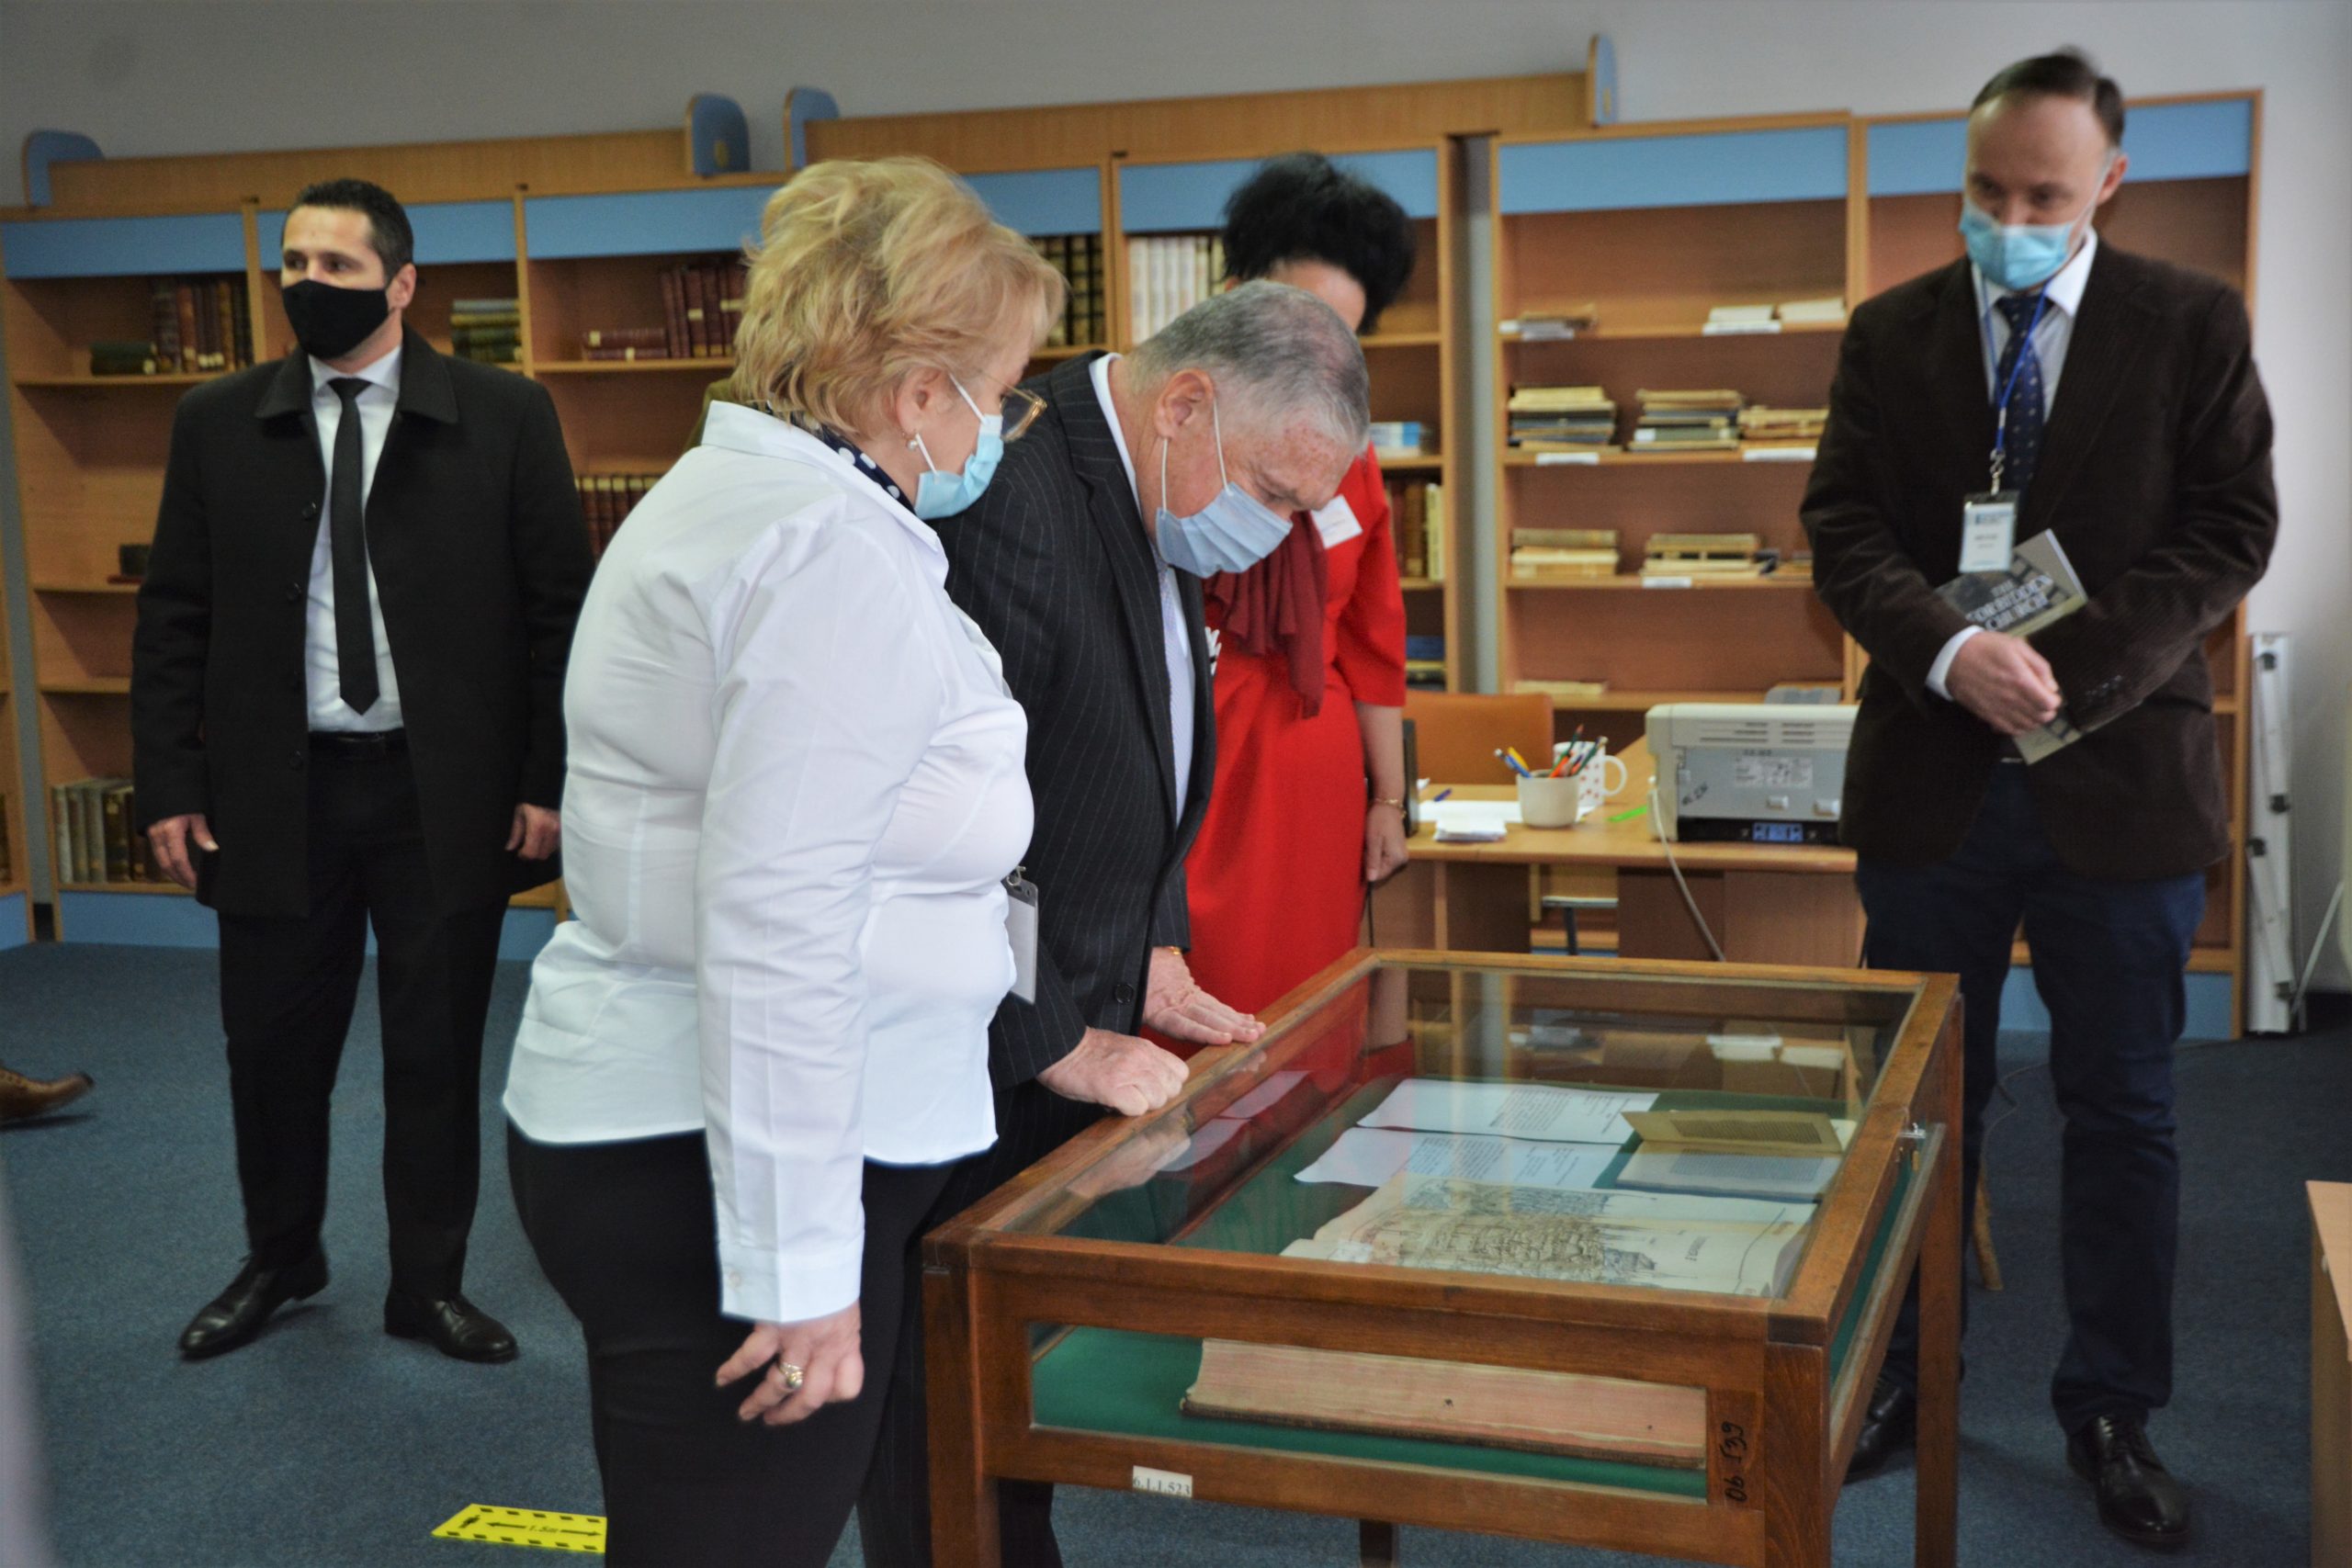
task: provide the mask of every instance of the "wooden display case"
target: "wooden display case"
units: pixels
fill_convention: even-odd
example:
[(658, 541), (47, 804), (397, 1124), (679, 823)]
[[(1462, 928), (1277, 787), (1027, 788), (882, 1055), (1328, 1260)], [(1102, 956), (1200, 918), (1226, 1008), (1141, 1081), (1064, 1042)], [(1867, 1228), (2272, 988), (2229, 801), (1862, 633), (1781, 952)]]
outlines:
[[(1731, 1563), (1827, 1565), (1837, 1494), (1915, 1259), (1921, 1265), (1923, 1343), (1916, 1562), (1955, 1561), (1960, 1013), (1949, 976), (1358, 951), (1283, 999), (1259, 1043), (1204, 1054), (1179, 1100), (1147, 1117), (1106, 1120), (925, 1239), (924, 1304), (933, 1417), (934, 1551), (942, 1565), (998, 1564), (997, 1496), (1004, 1481), (1055, 1482), (1359, 1518), (1371, 1561), (1399, 1524), (1496, 1533)], [(1630, 1158), (1643, 1152), (1616, 1111), (1781, 1111), (1849, 1121), (1855, 1129), (1818, 1198), (1770, 1220), (1717, 1198), (1639, 1199)], [(1389, 1387), (1489, 1382), (1510, 1368), (1544, 1400), (1508, 1434), (1432, 1430), (1469, 1405), (1408, 1417), (1371, 1394)], [(1352, 1140), (1367, 1120), (1388, 1122), (1407, 1084), (1460, 1127), (1498, 1113), (1521, 1137), (1419, 1139), (1413, 1154)], [(1248, 1415), (1220, 1404), (1203, 1369), (1254, 1347), (1282, 1347), (1299, 1381)], [(1709, 1226), (1743, 1227), (1739, 1268), (1718, 1280), (1675, 1276)], [(1610, 1127), (1609, 1146), (1542, 1142), (1562, 1100)], [(1602, 1431), (1600, 1400), (1647, 1401), (1648, 1420)], [(1513, 1096), (1503, 1107), (1444, 1113), (1442, 1101), (1461, 1092)], [(1364, 1204), (1404, 1204), (1404, 1217), (1369, 1224)], [(1598, 1173), (1579, 1186), (1555, 1170), (1582, 1157)]]

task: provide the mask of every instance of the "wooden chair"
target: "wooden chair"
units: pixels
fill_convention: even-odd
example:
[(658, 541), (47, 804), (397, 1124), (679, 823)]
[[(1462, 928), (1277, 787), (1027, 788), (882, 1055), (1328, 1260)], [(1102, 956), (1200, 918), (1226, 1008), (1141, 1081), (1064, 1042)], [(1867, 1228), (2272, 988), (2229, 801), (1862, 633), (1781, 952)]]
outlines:
[(1512, 775), (1493, 754), (1499, 748), (1515, 747), (1531, 766), (1549, 765), (1554, 741), (1552, 697), (1542, 693), (1501, 695), (1408, 691), (1403, 716), (1414, 726), (1417, 764), (1420, 774), (1437, 784), (1506, 784)]

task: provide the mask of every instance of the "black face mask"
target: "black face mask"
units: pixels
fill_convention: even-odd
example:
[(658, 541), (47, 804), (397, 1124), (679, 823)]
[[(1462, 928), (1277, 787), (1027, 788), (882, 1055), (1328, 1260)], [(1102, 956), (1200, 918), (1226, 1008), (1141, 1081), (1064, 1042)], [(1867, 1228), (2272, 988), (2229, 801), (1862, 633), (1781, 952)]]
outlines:
[(334, 360), (350, 353), (385, 322), (390, 312), (387, 290), (380, 288), (341, 288), (310, 278), (282, 288), (281, 299), (298, 342), (308, 354), (323, 360)]

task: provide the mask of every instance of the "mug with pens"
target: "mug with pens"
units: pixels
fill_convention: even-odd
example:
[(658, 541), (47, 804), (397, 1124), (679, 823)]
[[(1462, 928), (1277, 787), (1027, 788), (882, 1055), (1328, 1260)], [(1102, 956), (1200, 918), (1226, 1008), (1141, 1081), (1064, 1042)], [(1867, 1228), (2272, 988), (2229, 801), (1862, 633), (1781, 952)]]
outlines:
[(1495, 753), (1510, 770), (1515, 778), (1521, 819), (1526, 826), (1536, 828), (1560, 828), (1573, 826), (1585, 809), (1581, 803), (1580, 780), (1555, 767), (1538, 773), (1515, 749), (1507, 747)]
[(1585, 739), (1581, 725), (1568, 740), (1555, 744), (1553, 775), (1577, 781), (1579, 798), (1576, 815), (1580, 818), (1600, 809), (1608, 800), (1623, 791), (1629, 780), (1624, 761), (1606, 753), (1606, 738)]

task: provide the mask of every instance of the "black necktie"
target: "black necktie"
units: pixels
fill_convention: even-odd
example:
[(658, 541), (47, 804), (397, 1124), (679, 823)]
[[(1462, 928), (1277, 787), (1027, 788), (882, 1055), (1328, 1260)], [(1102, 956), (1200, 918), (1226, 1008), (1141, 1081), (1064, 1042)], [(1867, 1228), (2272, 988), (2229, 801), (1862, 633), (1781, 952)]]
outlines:
[(2037, 313), (2037, 296), (2013, 293), (1995, 301), (2009, 326), (2009, 336), (1996, 367), (1996, 388), (2008, 389), (2005, 443), (2003, 488), (2021, 493), (2028, 488), (2037, 466), (2045, 419), (2045, 395), (2041, 364), (2028, 333)]
[(372, 624), (362, 492), (363, 434), (356, 399), (370, 383), (360, 378), (337, 378), (328, 384), (343, 403), (334, 443), (330, 501), (330, 537), (340, 691), (343, 702), (356, 713), (366, 714), (378, 700), (379, 690)]

